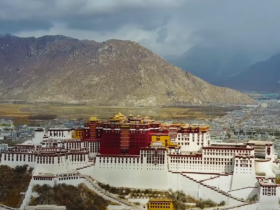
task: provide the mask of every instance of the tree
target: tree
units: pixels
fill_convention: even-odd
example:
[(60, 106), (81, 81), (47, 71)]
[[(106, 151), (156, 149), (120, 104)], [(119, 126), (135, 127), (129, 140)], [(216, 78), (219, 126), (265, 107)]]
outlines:
[(172, 202), (175, 210), (185, 210), (186, 208), (185, 202), (187, 202), (186, 196), (183, 191), (175, 191), (174, 193), (174, 191), (170, 189), (168, 190), (168, 194), (167, 196)]
[(219, 206), (223, 206), (227, 203), (225, 201), (221, 201), (218, 205)]

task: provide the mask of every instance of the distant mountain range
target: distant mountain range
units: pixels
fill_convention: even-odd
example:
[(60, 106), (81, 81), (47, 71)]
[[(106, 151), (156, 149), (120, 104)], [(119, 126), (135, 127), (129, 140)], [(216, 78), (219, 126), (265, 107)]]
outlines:
[(0, 100), (21, 100), (29, 102), (50, 102), (73, 103), (87, 103), (98, 105), (141, 106), (174, 105), (213, 103), (231, 103), (238, 104), (253, 103), (252, 99), (246, 95), (228, 88), (221, 88), (210, 84), (195, 76), (172, 65), (149, 50), (134, 42), (129, 41), (111, 40), (100, 43), (94, 41), (80, 40), (62, 36), (46, 36), (38, 38), (21, 38), (9, 35), (0, 35)]
[(212, 84), (225, 87), (228, 87), (239, 90), (273, 91), (279, 91), (278, 76), (277, 69), (280, 68), (279, 62), (279, 55), (275, 55), (270, 59), (264, 62), (257, 62), (268, 56), (264, 53), (251, 51), (221, 46), (212, 46), (196, 45), (187, 51), (187, 52), (180, 56), (174, 57), (167, 57), (166, 60), (175, 65), (195, 75)]
[(252, 59), (249, 54), (243, 51), (239, 50), (235, 50), (223, 47), (198, 45), (193, 46), (195, 47), (190, 48), (187, 52), (180, 56), (176, 57), (165, 58), (172, 64), (179, 67), (212, 84), (218, 85), (222, 85), (223, 81), (230, 76), (237, 74), (245, 70), (249, 66), (253, 63)]
[(259, 91), (276, 92), (280, 92), (280, 54), (276, 54), (269, 59), (265, 61), (261, 62), (258, 62), (251, 66), (246, 70), (235, 76), (233, 76), (229, 78), (224, 82), (223, 86), (225, 86), (233, 88), (239, 90), (250, 90)]

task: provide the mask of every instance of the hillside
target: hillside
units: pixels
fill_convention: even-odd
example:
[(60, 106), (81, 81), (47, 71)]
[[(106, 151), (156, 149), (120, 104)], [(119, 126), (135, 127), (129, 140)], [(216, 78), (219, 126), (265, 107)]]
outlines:
[(232, 77), (226, 81), (224, 85), (235, 89), (242, 90), (262, 91), (275, 92), (280, 92), (280, 54), (276, 54), (269, 59), (265, 61), (261, 62), (259, 62), (251, 66), (245, 71), (233, 77)]
[(0, 37), (0, 100), (20, 100), (32, 102), (90, 103), (96, 105), (144, 106), (193, 104), (212, 103), (232, 103), (236, 104), (253, 103), (252, 99), (241, 93), (230, 89), (213, 86), (187, 72), (175, 67), (147, 49), (134, 42), (129, 41), (111, 40), (100, 43), (93, 41), (74, 39), (62, 36), (46, 36), (38, 38), (21, 38), (7, 35)]

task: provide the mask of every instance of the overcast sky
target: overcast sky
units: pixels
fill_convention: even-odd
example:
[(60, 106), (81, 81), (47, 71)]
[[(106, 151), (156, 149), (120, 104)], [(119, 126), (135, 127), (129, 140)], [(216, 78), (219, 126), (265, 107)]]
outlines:
[(54, 35), (59, 34), (81, 39), (86, 39), (98, 41), (103, 41), (109, 39), (120, 39), (137, 41), (146, 47), (163, 56), (165, 55), (182, 54), (190, 47), (198, 43), (210, 44), (217, 44), (235, 47), (245, 47), (253, 50), (280, 51), (280, 0), (271, 0), (267, 1), (263, 0), (0, 0), (0, 33), (9, 33), (23, 37), (31, 36)]

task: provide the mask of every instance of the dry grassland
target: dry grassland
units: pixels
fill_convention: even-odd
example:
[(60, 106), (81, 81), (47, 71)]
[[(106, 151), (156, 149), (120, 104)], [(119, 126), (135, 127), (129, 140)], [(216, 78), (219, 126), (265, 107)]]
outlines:
[[(100, 119), (107, 119), (119, 112), (125, 115), (130, 115), (128, 114), (137, 115), (148, 116), (157, 120), (172, 120), (170, 119), (179, 120), (204, 119), (209, 118), (211, 110), (209, 107), (189, 107), (185, 108), (171, 107), (164, 108), (144, 107), (108, 107), (84, 105), (48, 105), (42, 104), (38, 105), (28, 104), (0, 104), (0, 117), (9, 117), (13, 119), (18, 123), (23, 123), (28, 121), (30, 116), (47, 115), (53, 115), (59, 118), (63, 118), (72, 120), (77, 119), (87, 119), (91, 116), (96, 116)], [(220, 109), (214, 112), (217, 113), (212, 116), (221, 116), (225, 114), (225, 110)]]

